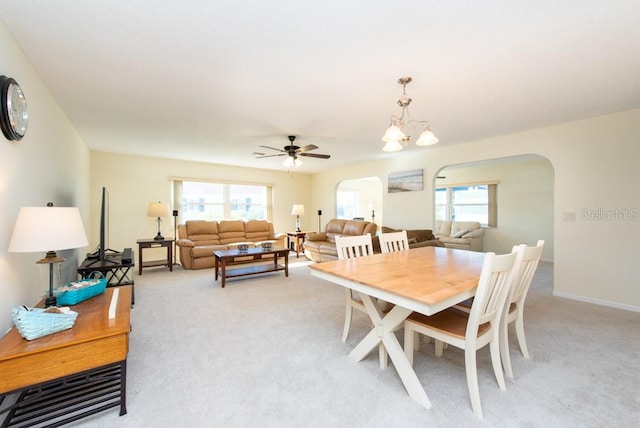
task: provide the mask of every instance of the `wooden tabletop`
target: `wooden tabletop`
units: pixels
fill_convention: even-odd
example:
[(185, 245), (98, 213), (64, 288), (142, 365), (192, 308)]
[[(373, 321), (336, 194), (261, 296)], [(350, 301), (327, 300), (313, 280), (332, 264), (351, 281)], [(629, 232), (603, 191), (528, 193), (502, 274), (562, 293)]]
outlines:
[(73, 345), (79, 343), (129, 332), (130, 326), (131, 286), (120, 287), (116, 316), (114, 320), (108, 318), (108, 312), (114, 288), (107, 288), (105, 293), (98, 295), (69, 308), (79, 314), (72, 328), (29, 341), (23, 338), (14, 326), (0, 341), (0, 361), (13, 357), (17, 354), (26, 354)]
[(309, 266), (314, 275), (402, 306), (430, 315), (474, 295), (478, 282), (484, 260), (484, 253), (439, 247), (423, 247), (400, 252), (377, 254), (372, 256), (318, 263)]

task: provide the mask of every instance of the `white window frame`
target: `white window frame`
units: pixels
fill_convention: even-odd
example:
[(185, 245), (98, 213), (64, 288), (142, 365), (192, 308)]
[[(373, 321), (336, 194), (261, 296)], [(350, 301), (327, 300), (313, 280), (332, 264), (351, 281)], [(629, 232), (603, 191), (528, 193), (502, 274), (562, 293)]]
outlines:
[(266, 205), (262, 204), (251, 204), (251, 206), (261, 206), (264, 211), (265, 218), (264, 219), (271, 222), (273, 217), (273, 203), (274, 185), (267, 183), (241, 182), (233, 181), (212, 180), (193, 178), (172, 178), (172, 184), (173, 196), (172, 194), (173, 205), (179, 212), (180, 218), (180, 222), (197, 219), (210, 219), (191, 215), (194, 211), (184, 209), (185, 200), (183, 194), (183, 183), (187, 182), (209, 184), (222, 186), (222, 194), (223, 200), (220, 202), (212, 202), (204, 203), (203, 206), (215, 206), (222, 207), (222, 217), (216, 218), (211, 220), (232, 219), (242, 219), (247, 217), (233, 215), (232, 207), (237, 206), (239, 202), (232, 199), (234, 195), (232, 192), (232, 186), (245, 186), (264, 187), (266, 191)]
[[(488, 221), (480, 221), (482, 227), (497, 227), (497, 181), (487, 181), (489, 182), (463, 183), (449, 184), (437, 186), (434, 195), (434, 201), (436, 220), (448, 220), (455, 221), (454, 214), (456, 205), (453, 201), (454, 188), (463, 187), (468, 187), (487, 186), (487, 204), (456, 204), (461, 206), (466, 205), (470, 205), (487, 206)], [(445, 204), (438, 204), (436, 192), (445, 190)], [(438, 213), (444, 207), (444, 218), (439, 218)]]

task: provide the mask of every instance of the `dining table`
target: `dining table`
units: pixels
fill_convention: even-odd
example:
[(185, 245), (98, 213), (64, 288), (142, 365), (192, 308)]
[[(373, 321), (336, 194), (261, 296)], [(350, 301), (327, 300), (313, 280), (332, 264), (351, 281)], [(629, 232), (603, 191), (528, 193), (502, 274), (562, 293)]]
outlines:
[[(474, 296), (482, 269), (485, 253), (441, 247), (430, 246), (401, 251), (319, 263), (309, 265), (311, 275), (358, 292), (373, 325), (372, 329), (355, 347), (348, 356), (356, 361), (361, 361), (382, 343), (411, 398), (426, 408), (432, 407), (430, 401), (394, 332), (403, 325), (405, 319), (414, 311), (429, 316), (448, 308)], [(377, 302), (378, 299), (394, 305), (384, 314)]]

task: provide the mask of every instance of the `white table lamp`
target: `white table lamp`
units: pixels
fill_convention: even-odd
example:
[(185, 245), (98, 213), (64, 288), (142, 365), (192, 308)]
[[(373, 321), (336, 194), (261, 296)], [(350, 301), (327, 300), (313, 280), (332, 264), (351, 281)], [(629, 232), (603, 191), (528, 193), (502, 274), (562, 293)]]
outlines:
[(78, 207), (54, 207), (51, 202), (45, 207), (22, 207), (19, 212), (8, 249), (9, 252), (46, 252), (45, 257), (35, 263), (49, 265), (49, 294), (45, 300), (45, 307), (55, 306), (57, 302), (53, 293), (54, 271), (54, 264), (60, 270), (61, 263), (65, 260), (56, 254), (56, 250), (62, 250), (86, 247), (88, 243)]
[(291, 214), (296, 216), (296, 232), (301, 232), (300, 225), (300, 216), (304, 216), (304, 205), (300, 204), (295, 204), (292, 209)]
[(169, 203), (163, 203), (159, 201), (157, 202), (151, 202), (148, 207), (147, 216), (152, 217), (157, 217), (157, 222), (158, 228), (157, 235), (153, 238), (156, 240), (165, 240), (161, 233), (161, 218), (169, 217), (170, 213), (170, 207)]

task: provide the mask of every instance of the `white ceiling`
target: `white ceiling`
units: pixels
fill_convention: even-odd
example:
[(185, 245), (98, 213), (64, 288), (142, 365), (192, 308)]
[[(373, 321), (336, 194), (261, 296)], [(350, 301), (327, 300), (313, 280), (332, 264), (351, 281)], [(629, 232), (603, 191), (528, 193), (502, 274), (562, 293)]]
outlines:
[[(230, 1), (119, 0), (101, 1), (70, 0), (0, 0), (0, 18), (7, 26), (90, 148), (98, 150), (284, 170), (281, 157), (256, 159), (253, 152), (276, 153), (258, 146), (283, 147), (289, 134), (299, 135), (297, 143), (319, 145), (317, 152), (331, 154), (331, 160), (305, 158), (297, 172), (310, 172), (397, 155), (381, 152), (383, 134), (391, 114), (401, 113), (396, 103), (402, 92), (396, 79), (406, 75), (414, 78), (406, 90), (412, 99), (411, 112), (414, 119), (427, 120), (444, 146), (640, 107), (640, 2), (636, 0), (483, 0), (411, 0), (377, 1), (314, 0)], [(0, 74), (13, 75), (3, 65)], [(430, 150), (413, 146), (405, 150)]]

